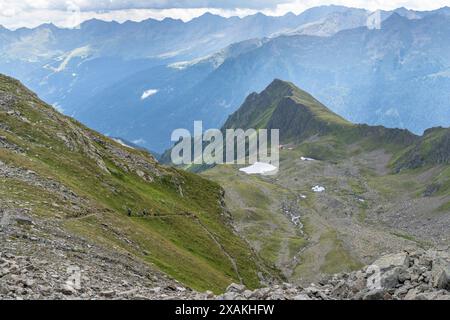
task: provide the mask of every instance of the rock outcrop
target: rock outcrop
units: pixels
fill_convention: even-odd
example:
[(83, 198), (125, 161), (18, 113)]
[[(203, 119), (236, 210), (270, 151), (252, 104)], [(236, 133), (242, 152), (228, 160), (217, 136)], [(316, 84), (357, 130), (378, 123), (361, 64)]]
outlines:
[(256, 300), (450, 300), (450, 252), (428, 251), (405, 252), (383, 256), (372, 264), (359, 271), (335, 275), (318, 283), (305, 288), (287, 284), (277, 285), (252, 291), (247, 290), (242, 286), (233, 284), (228, 288), (226, 293), (218, 297), (218, 299), (231, 300), (251, 299)]

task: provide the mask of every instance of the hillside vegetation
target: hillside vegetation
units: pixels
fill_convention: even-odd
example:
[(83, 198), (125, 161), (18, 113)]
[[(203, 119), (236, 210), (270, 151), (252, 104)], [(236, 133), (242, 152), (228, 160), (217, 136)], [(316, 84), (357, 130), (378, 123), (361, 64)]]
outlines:
[(161, 166), (145, 151), (128, 148), (89, 129), (72, 119), (58, 113), (15, 80), (0, 75), (0, 196), (1, 210), (25, 213), (39, 219), (48, 219), (60, 222), (66, 230), (84, 237), (93, 243), (134, 256), (163, 271), (192, 288), (220, 292), (233, 282), (242, 282), (251, 287), (256, 287), (260, 284), (257, 274), (263, 267), (248, 245), (232, 230), (223, 201), (223, 190), (219, 185), (192, 174)]

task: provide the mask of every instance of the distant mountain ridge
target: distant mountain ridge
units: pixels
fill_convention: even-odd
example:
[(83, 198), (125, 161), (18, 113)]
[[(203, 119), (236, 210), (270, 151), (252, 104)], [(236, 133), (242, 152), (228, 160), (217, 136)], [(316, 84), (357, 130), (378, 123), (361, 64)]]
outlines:
[(401, 157), (396, 161), (395, 165), (397, 171), (408, 169), (414, 169), (429, 165), (446, 165), (450, 164), (450, 128), (445, 128), (439, 127), (426, 130), (422, 138), (407, 149)]
[(254, 128), (280, 129), (280, 143), (287, 144), (292, 143), (296, 144), (329, 136), (347, 145), (366, 140), (366, 144), (378, 147), (392, 148), (400, 156), (394, 161), (393, 166), (397, 172), (404, 169), (413, 169), (431, 165), (448, 165), (450, 161), (450, 128), (434, 128), (426, 130), (423, 136), (417, 136), (407, 130), (387, 128), (380, 126), (374, 126), (354, 124), (339, 116), (334, 113), (308, 93), (298, 88), (292, 83), (276, 79), (264, 90), (260, 94), (254, 93), (249, 95), (242, 106), (229, 117), (222, 130), (239, 128), (246, 129)]
[(280, 138), (282, 143), (301, 142), (315, 136), (335, 135), (344, 137), (349, 142), (360, 139), (368, 138), (376, 140), (380, 143), (390, 143), (407, 146), (419, 141), (418, 137), (407, 130), (386, 128), (381, 126), (374, 126), (354, 124), (333, 112), (307, 92), (300, 89), (290, 82), (276, 79), (261, 93), (253, 93), (249, 95), (242, 106), (230, 116), (224, 125), (222, 130), (239, 128), (246, 129), (253, 128), (276, 129), (280, 129)]
[[(419, 135), (428, 127), (448, 125), (447, 102), (450, 98), (450, 62), (447, 58), (450, 37), (448, 8), (427, 12), (418, 12), (401, 8), (392, 12), (380, 12), (383, 22), (381, 30), (370, 30), (366, 27), (368, 11), (335, 6), (326, 6), (311, 9), (298, 16), (291, 14), (281, 17), (268, 17), (261, 14), (244, 18), (225, 18), (208, 14), (186, 23), (172, 19), (119, 23), (94, 20), (85, 22), (79, 30), (60, 29), (52, 25), (44, 25), (34, 29), (0, 30), (0, 70), (21, 80), (57, 109), (110, 136), (118, 136), (160, 153), (170, 146), (170, 133), (177, 128), (190, 128), (194, 120), (203, 120), (206, 128), (219, 128), (251, 92), (263, 90), (274, 78), (286, 79), (303, 88), (325, 103), (334, 112), (353, 122), (407, 128)], [(143, 93), (148, 91), (155, 93), (143, 99)]]
[(229, 118), (223, 127), (225, 129), (234, 129), (239, 128), (246, 129), (253, 128), (280, 129), (280, 138), (282, 142), (297, 141), (308, 138), (314, 135), (323, 135), (338, 130), (344, 130), (354, 125), (346, 120), (335, 114), (310, 95), (295, 86), (294, 84), (276, 79), (263, 91), (259, 94), (254, 93), (249, 96), (241, 107), (233, 114)]
[[(290, 82), (276, 79), (260, 93), (252, 93), (245, 100), (241, 107), (230, 116), (220, 130), (225, 133), (229, 129), (256, 129), (279, 130), (281, 144), (286, 145), (292, 144), (297, 145), (310, 141), (314, 148), (320, 145), (319, 149), (310, 150), (312, 156), (321, 159), (324, 152), (332, 155), (335, 150), (337, 158), (341, 150), (346, 155), (353, 144), (362, 144), (369, 149), (380, 148), (392, 149), (399, 155), (397, 160), (392, 164), (398, 172), (400, 167), (407, 169), (422, 167), (426, 165), (449, 164), (448, 137), (450, 129), (438, 128), (427, 130), (424, 136), (420, 137), (405, 129), (389, 128), (381, 126), (372, 126), (364, 124), (354, 124), (334, 113), (310, 94), (300, 89)], [(163, 163), (170, 164), (171, 148), (160, 157)], [(423, 141), (434, 141), (426, 145), (429, 147), (424, 152)], [(422, 150), (421, 155), (420, 161), (417, 160), (417, 150)], [(207, 167), (194, 167), (193, 170), (202, 170)], [(321, 140), (326, 142), (321, 146)]]

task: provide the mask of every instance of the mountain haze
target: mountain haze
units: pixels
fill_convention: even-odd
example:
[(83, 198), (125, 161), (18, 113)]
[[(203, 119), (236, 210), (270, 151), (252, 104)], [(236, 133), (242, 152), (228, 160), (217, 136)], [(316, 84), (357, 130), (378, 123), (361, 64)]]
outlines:
[[(383, 24), (381, 30), (370, 30), (366, 27), (367, 19), (372, 13), (365, 10), (334, 6), (311, 8), (300, 15), (288, 14), (282, 17), (268, 17), (260, 14), (243, 18), (225, 18), (208, 14), (188, 22), (170, 19), (119, 23), (94, 20), (84, 22), (79, 29), (61, 29), (49, 24), (32, 29), (0, 30), (0, 71), (18, 78), (38, 93), (40, 97), (61, 111), (108, 135), (117, 136), (160, 153), (170, 145), (169, 137), (172, 130), (179, 127), (190, 128), (193, 120), (204, 120), (206, 127), (220, 127), (251, 92), (263, 90), (274, 78), (286, 79), (302, 87), (328, 105), (334, 112), (355, 122), (406, 128), (420, 135), (426, 128), (446, 125), (446, 108), (449, 65), (445, 55), (448, 50), (448, 8), (427, 12), (420, 12), (404, 9), (380, 13)], [(147, 97), (144, 92), (154, 92)]]
[[(146, 140), (150, 148), (160, 151), (170, 145), (169, 137), (174, 128), (191, 128), (193, 120), (203, 120), (206, 128), (219, 128), (251, 92), (260, 92), (275, 78), (285, 79), (305, 89), (325, 104), (334, 112), (354, 122), (408, 129), (416, 134), (422, 134), (427, 128), (448, 125), (448, 95), (450, 84), (447, 74), (450, 66), (446, 53), (449, 49), (450, 21), (448, 16), (440, 14), (428, 15), (421, 19), (409, 20), (396, 13), (385, 20), (380, 30), (370, 30), (364, 27), (342, 31), (330, 37), (320, 37), (296, 35), (249, 41), (238, 44), (220, 54), (186, 64), (155, 68), (136, 74), (105, 90), (77, 111), (76, 117), (103, 132), (121, 136), (131, 140)], [(150, 88), (159, 90), (157, 94), (145, 100), (140, 99), (142, 91)], [(109, 98), (110, 92), (120, 92), (121, 100)], [(149, 139), (150, 135), (157, 139)]]

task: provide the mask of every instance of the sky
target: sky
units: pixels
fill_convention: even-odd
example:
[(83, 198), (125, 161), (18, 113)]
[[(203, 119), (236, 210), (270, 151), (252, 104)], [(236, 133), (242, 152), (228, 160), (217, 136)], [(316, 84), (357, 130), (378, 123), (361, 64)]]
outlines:
[(20, 27), (33, 27), (45, 23), (52, 23), (61, 27), (74, 27), (86, 20), (94, 18), (110, 21), (114, 20), (120, 22), (128, 20), (139, 21), (150, 18), (161, 19), (169, 17), (186, 21), (209, 12), (227, 17), (232, 16), (244, 16), (261, 12), (267, 15), (283, 15), (289, 12), (298, 14), (311, 7), (331, 4), (362, 8), (374, 11), (379, 9), (390, 10), (400, 7), (418, 10), (431, 10), (450, 5), (450, 0), (0, 0), (0, 24), (10, 29), (16, 29)]

